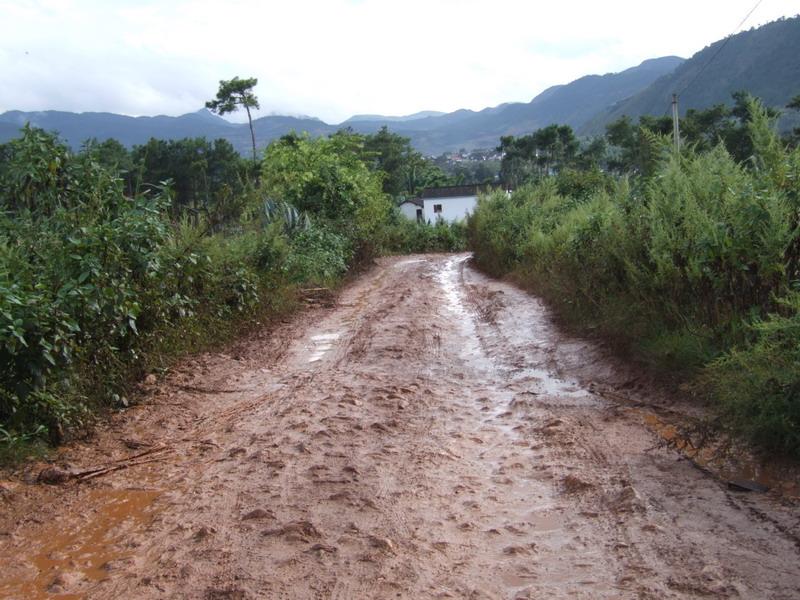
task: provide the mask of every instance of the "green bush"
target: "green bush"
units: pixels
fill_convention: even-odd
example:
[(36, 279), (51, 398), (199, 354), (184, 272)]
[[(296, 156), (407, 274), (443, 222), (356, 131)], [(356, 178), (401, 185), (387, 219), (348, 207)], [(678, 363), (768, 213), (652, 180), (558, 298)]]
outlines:
[(285, 267), (290, 281), (297, 283), (303, 282), (322, 286), (329, 285), (341, 277), (347, 269), (352, 253), (348, 240), (342, 235), (317, 227), (312, 227), (299, 233), (293, 237), (290, 243), (291, 251), (288, 256)]
[(52, 427), (64, 421), (75, 421), (82, 412), (85, 383), (78, 378), (79, 365), (114, 363), (137, 355), (138, 319), (143, 307), (139, 290), (159, 280), (164, 268), (158, 257), (158, 249), (169, 237), (169, 225), (161, 216), (164, 199), (161, 195), (128, 197), (122, 193), (121, 182), (90, 161), (78, 159), (47, 135), (28, 128), (22, 138), (10, 144), (10, 157), (0, 172), (0, 204), (4, 211), (0, 221), (0, 359), (4, 392), (0, 397), (0, 422), (22, 431)]
[(89, 158), (72, 154), (51, 136), (28, 127), (21, 138), (8, 144), (0, 168), (0, 327), (0, 428), (7, 439), (23, 439), (33, 433), (58, 439), (66, 426), (82, 424), (93, 406), (122, 403), (128, 382), (162, 354), (182, 351), (224, 329), (237, 318), (256, 312), (267, 296), (280, 297), (275, 288), (288, 285), (284, 274), (288, 244), (281, 232), (267, 227), (231, 234), (210, 234), (202, 221), (169, 223), (170, 192), (126, 196), (120, 180)]
[(317, 226), (345, 237), (352, 249), (353, 260), (360, 262), (370, 259), (379, 253), (385, 225), (391, 211), (391, 204), (382, 187), (382, 173), (370, 171), (363, 157), (363, 137), (341, 133), (327, 138), (313, 138), (289, 134), (274, 142), (267, 148), (262, 166), (262, 185), (264, 193), (269, 197), (285, 203), (308, 215)]
[(791, 455), (800, 455), (800, 293), (794, 292), (779, 302), (783, 314), (775, 313), (764, 319), (756, 319), (752, 326), (754, 337), (752, 343), (729, 351), (710, 363), (704, 370), (700, 378), (701, 387), (720, 402), (723, 413), (738, 431), (748, 436), (763, 448)]
[(440, 220), (433, 224), (409, 220), (397, 212), (385, 227), (382, 237), (384, 251), (392, 253), (460, 252), (466, 250), (466, 225), (459, 221), (448, 223)]

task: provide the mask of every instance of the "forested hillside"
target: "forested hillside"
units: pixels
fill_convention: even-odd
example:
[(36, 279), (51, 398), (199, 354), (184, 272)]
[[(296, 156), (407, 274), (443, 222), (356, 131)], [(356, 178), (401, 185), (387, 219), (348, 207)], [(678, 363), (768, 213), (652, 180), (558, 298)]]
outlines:
[(575, 128), (580, 127), (601, 108), (627, 97), (643, 89), (662, 75), (669, 72), (683, 61), (677, 57), (665, 57), (648, 61), (619, 73), (587, 76), (568, 84), (553, 87), (541, 93), (529, 103), (509, 103), (478, 111), (461, 110), (445, 115), (400, 123), (392, 123), (385, 121), (365, 121), (350, 124), (355, 130), (366, 133), (385, 125), (411, 138), (414, 145), (426, 154), (436, 154), (448, 150), (462, 148), (482, 148), (493, 147), (500, 136), (522, 134), (552, 124), (565, 124)]
[(691, 109), (702, 109), (728, 101), (732, 94), (741, 90), (746, 90), (762, 99), (765, 104), (772, 107), (782, 107), (796, 94), (800, 75), (800, 16), (777, 21), (718, 41), (701, 50), (670, 73), (660, 78), (641, 92), (599, 113), (578, 132), (586, 134), (600, 133), (607, 124), (624, 115), (634, 118), (644, 115), (663, 115), (669, 108), (673, 92), (679, 94), (681, 113)]

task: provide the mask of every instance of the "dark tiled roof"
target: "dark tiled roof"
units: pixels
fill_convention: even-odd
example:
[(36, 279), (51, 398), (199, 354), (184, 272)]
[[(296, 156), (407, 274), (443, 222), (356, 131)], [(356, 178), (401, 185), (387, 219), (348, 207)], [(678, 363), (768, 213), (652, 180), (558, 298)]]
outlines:
[(489, 185), (462, 185), (458, 186), (449, 186), (425, 188), (419, 197), (423, 199), (456, 197), (469, 196), (477, 196), (480, 192), (494, 189), (499, 186)]
[(418, 198), (407, 198), (402, 202), (399, 204), (401, 205), (408, 202), (420, 207), (422, 207), (423, 203), (422, 199)]

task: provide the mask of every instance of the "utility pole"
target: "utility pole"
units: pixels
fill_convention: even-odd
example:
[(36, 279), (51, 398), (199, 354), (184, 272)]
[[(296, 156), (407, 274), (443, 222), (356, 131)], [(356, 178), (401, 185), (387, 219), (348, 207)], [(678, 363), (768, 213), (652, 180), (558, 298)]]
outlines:
[(680, 148), (680, 132), (679, 123), (678, 102), (678, 98), (677, 94), (672, 94), (672, 107), (673, 129), (673, 137), (675, 152), (679, 154)]

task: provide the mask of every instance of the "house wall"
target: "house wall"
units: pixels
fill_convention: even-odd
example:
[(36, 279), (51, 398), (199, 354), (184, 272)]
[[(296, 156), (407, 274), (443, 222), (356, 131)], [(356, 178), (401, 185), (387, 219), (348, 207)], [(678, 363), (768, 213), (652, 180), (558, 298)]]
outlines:
[(416, 220), (416, 212), (419, 206), (413, 203), (409, 202), (404, 202), (399, 205), (399, 209), (402, 215), (411, 220)]
[[(439, 217), (448, 222), (452, 222), (465, 219), (467, 215), (474, 211), (477, 204), (477, 196), (464, 196), (460, 197), (432, 198), (424, 198), (424, 210), (423, 215), (426, 222), (435, 223)], [(434, 205), (442, 204), (442, 213), (434, 213)]]

